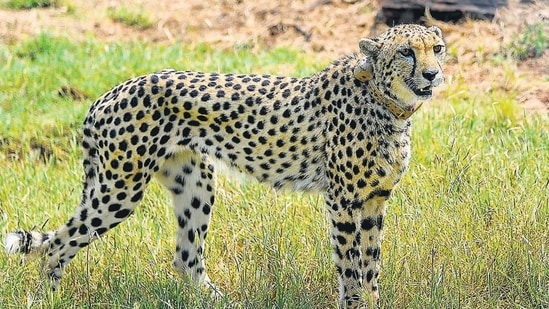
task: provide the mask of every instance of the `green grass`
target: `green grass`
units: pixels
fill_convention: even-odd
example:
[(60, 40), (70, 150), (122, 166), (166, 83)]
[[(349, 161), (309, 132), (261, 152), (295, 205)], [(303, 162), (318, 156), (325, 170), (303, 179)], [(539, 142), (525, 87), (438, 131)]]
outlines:
[[(414, 155), (410, 169), (390, 202), (382, 257), (380, 308), (548, 308), (549, 302), (549, 129), (547, 117), (524, 114), (511, 98), (517, 93), (504, 93), (497, 87), (490, 93), (470, 94), (466, 81), (454, 80), (414, 117)], [(227, 296), (216, 303), (175, 274), (171, 267), (176, 225), (167, 194), (154, 182), (135, 214), (123, 224), (81, 252), (66, 270), (60, 293), (51, 293), (39, 271), (41, 260), (29, 258), (22, 267), (19, 257), (0, 254), (0, 303), (3, 308), (72, 308), (76, 307), (151, 308), (335, 308), (337, 296), (336, 278), (328, 237), (329, 227), (321, 196), (278, 192), (253, 182), (237, 182), (220, 176), (216, 208), (206, 250), (209, 275)], [(302, 76), (314, 73), (330, 61), (287, 49), (253, 52), (245, 49), (218, 50), (202, 44), (194, 47), (104, 43), (92, 40), (77, 44), (65, 39), (43, 34), (14, 46), (0, 46), (0, 75), (10, 77), (0, 79), (0, 235), (18, 228), (55, 229), (66, 221), (79, 201), (81, 181), (80, 125), (92, 101), (77, 102), (57, 95), (62, 86), (74, 86), (94, 98), (129, 77), (169, 67), (204, 71), (276, 73), (280, 67), (291, 68), (291, 75)]]
[(511, 52), (511, 56), (515, 57), (520, 60), (524, 60), (530, 58), (536, 58), (541, 56), (545, 51), (549, 49), (549, 36), (546, 31), (549, 31), (549, 23), (537, 22), (526, 26), (523, 30), (519, 36), (518, 34), (507, 49)]
[(108, 16), (114, 21), (119, 22), (128, 26), (143, 30), (146, 29), (151, 28), (154, 24), (153, 18), (148, 14), (145, 13), (142, 9), (136, 10), (130, 9), (124, 6), (119, 8), (113, 8), (108, 10)]
[(62, 2), (63, 1), (49, 0), (2, 0), (4, 1), (0, 1), (0, 4), (13, 9), (28, 9), (37, 8), (54, 7), (59, 6)]

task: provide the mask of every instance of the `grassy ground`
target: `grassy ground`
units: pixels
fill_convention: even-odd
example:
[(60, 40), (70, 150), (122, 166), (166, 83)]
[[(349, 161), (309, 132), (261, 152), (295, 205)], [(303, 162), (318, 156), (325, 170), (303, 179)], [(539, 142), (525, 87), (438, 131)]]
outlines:
[[(449, 78), (449, 83), (433, 102), (427, 103), (414, 118), (414, 155), (410, 169), (390, 203), (382, 257), (381, 308), (549, 308), (549, 126), (546, 116), (525, 114), (513, 101), (513, 93), (499, 87), (481, 95), (470, 95), (466, 80)], [(160, 187), (154, 183), (135, 214), (122, 225), (81, 252), (67, 270), (59, 293), (50, 293), (40, 273), (40, 259), (28, 259), (23, 267), (19, 258), (0, 254), (0, 308), (62, 308), (83, 307), (148, 308), (335, 308), (337, 295), (336, 276), (331, 260), (327, 221), (322, 198), (314, 195), (279, 193), (253, 182), (239, 182), (221, 177), (214, 218), (206, 252), (210, 276), (227, 296), (215, 303), (178, 277), (171, 267), (175, 226), (169, 201)], [(330, 59), (316, 59), (289, 49), (254, 52), (243, 50), (214, 50), (205, 45), (191, 50), (182, 46), (165, 47), (135, 44), (117, 45), (90, 40), (77, 44), (44, 34), (13, 46), (0, 46), (0, 165), (0, 234), (19, 228), (55, 229), (71, 215), (79, 200), (82, 173), (80, 167), (79, 128), (92, 99), (76, 100), (58, 95), (59, 89), (71, 88), (93, 99), (119, 82), (132, 76), (169, 67), (207, 71), (281, 73), (301, 76), (313, 73), (328, 63)], [(514, 67), (512, 59), (487, 59), (496, 65)], [(510, 70), (508, 84), (518, 79)]]

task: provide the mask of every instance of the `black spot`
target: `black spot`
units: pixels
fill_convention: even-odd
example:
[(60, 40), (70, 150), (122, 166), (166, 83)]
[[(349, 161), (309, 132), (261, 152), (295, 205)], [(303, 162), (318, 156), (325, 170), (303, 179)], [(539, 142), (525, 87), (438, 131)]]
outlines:
[[(165, 135), (161, 137), (160, 141), (159, 141), (161, 145), (165, 145), (169, 140), (170, 139), (169, 135)], [(159, 156), (161, 156), (160, 153)]]
[(121, 201), (125, 199), (127, 196), (128, 195), (124, 192), (119, 192), (121, 193), (118, 193), (116, 197), (117, 199), (117, 200)]
[(115, 217), (118, 218), (122, 219), (127, 217), (131, 214), (131, 210), (127, 209), (123, 209), (116, 212)]
[(80, 214), (80, 221), (85, 221), (87, 217), (87, 209), (82, 209), (81, 213)]
[(225, 92), (222, 90), (218, 90), (217, 95), (216, 93), (216, 97), (221, 98), (225, 96)]
[(68, 233), (69, 235), (69, 237), (73, 237), (76, 232), (78, 229), (79, 228), (74, 227), (70, 229)]
[(383, 219), (384, 219), (383, 215), (379, 215), (377, 218), (376, 224), (379, 230), (381, 231), (383, 228)]
[(380, 248), (378, 247), (370, 247), (366, 249), (366, 255), (369, 256), (373, 256), (371, 257), (375, 260), (378, 260), (379, 258), (380, 252)]
[(191, 218), (191, 211), (189, 209), (185, 209), (184, 212), (185, 217), (189, 219)]
[(132, 118), (132, 117), (131, 113), (127, 112), (129, 113), (125, 113), (123, 116), (123, 120), (126, 122), (129, 122)]
[(117, 221), (119, 222), (115, 222), (109, 225), (110, 230), (111, 229), (115, 227), (121, 223), (121, 221)]
[(364, 219), (363, 219), (361, 224), (361, 228), (364, 230), (368, 231), (372, 229), (376, 224), (376, 220), (372, 217), (368, 217)]
[[(377, 197), (381, 197), (387, 199), (390, 197), (391, 191), (392, 190), (388, 190), (378, 189), (369, 194), (368, 199), (374, 198)], [(380, 182), (376, 180), (374, 181), (377, 181), (376, 185)]]
[(79, 229), (79, 233), (82, 235), (86, 235), (88, 233), (88, 229), (86, 225), (84, 224), (82, 224)]
[(207, 204), (205, 204), (202, 210), (203, 210), (203, 211), (205, 215), (209, 215), (211, 212), (211, 207)]
[(288, 98), (291, 94), (291, 90), (289, 89), (285, 89), (284, 91), (283, 89), (282, 96), (284, 98)]
[[(142, 179), (143, 175), (142, 173), (136, 173), (133, 177), (132, 181), (133, 180), (135, 182), (137, 182)], [(141, 162), (138, 163), (138, 164), (139, 165)]]
[(126, 183), (122, 180), (119, 180), (115, 182), (115, 187), (119, 189), (120, 189), (124, 188), (125, 184)]
[(121, 204), (115, 203), (111, 204), (108, 208), (109, 213), (110, 212), (114, 212), (120, 210), (121, 206)]
[(135, 203), (139, 202), (143, 196), (143, 191), (139, 191), (135, 193), (132, 197), (131, 201)]
[(386, 176), (386, 172), (383, 168), (379, 167), (378, 167), (376, 171), (376, 172), (379, 177), (383, 177)]
[(100, 204), (99, 199), (95, 198), (93, 199), (92, 200), (92, 208), (94, 209), (98, 209), (99, 205)]
[(193, 90), (189, 92), (189, 94), (192, 98), (196, 98), (199, 94), (199, 91), (195, 89), (193, 89)]
[(102, 220), (99, 218), (93, 218), (91, 221), (91, 225), (94, 227), (98, 227), (102, 225)]
[(146, 146), (144, 145), (140, 145), (136, 150), (139, 155), (142, 156), (146, 153)]
[(372, 278), (373, 279), (374, 274), (373, 270), (370, 269), (370, 271), (369, 269), (366, 275), (366, 280), (368, 283), (371, 282)]
[(210, 95), (209, 93), (205, 93), (205, 95), (204, 93), (200, 99), (202, 102), (206, 102), (210, 99)]
[(187, 224), (187, 220), (186, 222), (185, 218), (178, 216), (178, 224), (180, 228), (185, 228)]
[(191, 268), (195, 266), (198, 262), (198, 260), (195, 256), (195, 258), (187, 264), (189, 268)]
[(195, 239), (195, 234), (194, 229), (193, 231), (192, 229), (188, 231), (188, 236), (189, 242), (194, 243)]
[(356, 227), (355, 223), (351, 222), (337, 222), (335, 225), (338, 230), (349, 234), (354, 233), (356, 229)]
[(180, 188), (173, 187), (173, 188), (168, 189), (174, 194), (177, 195), (179, 195), (183, 193), (183, 190)]
[(191, 202), (192, 207), (196, 209), (198, 209), (199, 208), (201, 203), (199, 199), (195, 197), (194, 196)]
[(127, 162), (125, 163), (124, 163), (123, 167), (123, 171), (127, 172), (131, 172), (133, 169), (133, 164), (131, 162)]

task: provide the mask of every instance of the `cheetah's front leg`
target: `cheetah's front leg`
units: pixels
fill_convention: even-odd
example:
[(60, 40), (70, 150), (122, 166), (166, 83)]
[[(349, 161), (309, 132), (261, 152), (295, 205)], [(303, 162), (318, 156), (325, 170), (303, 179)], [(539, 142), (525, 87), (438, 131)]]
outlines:
[[(361, 209), (362, 211), (360, 226), (360, 237), (361, 259), (362, 279), (366, 288), (371, 294), (374, 300), (377, 300), (379, 296), (378, 277), (380, 268), (380, 263), (381, 245), (383, 237), (383, 224), (386, 206), (385, 202), (388, 197), (388, 193), (387, 196), (376, 196), (364, 202)], [(379, 191), (381, 192), (389, 192), (387, 191)]]
[[(388, 194), (374, 195), (365, 201), (345, 198), (343, 192), (335, 190), (327, 192), (325, 198), (330, 216), (332, 226), (331, 241), (334, 250), (333, 257), (338, 273), (340, 299), (339, 304), (340, 308), (368, 308), (368, 303), (374, 304), (379, 297), (378, 285), (377, 281), (380, 267), (380, 255), (383, 223), (385, 212), (385, 204)], [(370, 293), (370, 297), (362, 298), (364, 292)]]
[[(338, 274), (339, 290), (339, 308), (363, 308), (367, 307), (367, 300), (362, 298), (363, 288), (363, 278), (365, 278), (363, 263), (365, 259), (361, 256), (365, 253), (361, 248), (363, 234), (361, 230), (361, 225), (362, 211), (359, 207), (362, 203), (352, 201), (341, 196), (343, 194), (336, 190), (327, 192), (325, 196), (326, 205), (328, 209), (332, 226), (331, 237), (331, 242), (333, 249), (333, 257)], [(377, 291), (372, 290), (372, 285), (368, 284), (368, 290), (373, 296), (375, 301), (377, 298)]]

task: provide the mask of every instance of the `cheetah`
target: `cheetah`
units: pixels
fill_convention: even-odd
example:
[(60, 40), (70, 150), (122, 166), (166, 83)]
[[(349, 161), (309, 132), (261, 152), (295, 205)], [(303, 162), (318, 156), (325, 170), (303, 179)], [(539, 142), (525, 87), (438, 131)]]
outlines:
[(82, 142), (84, 178), (81, 203), (67, 223), (55, 231), (45, 232), (19, 230), (6, 235), (4, 245), (8, 253), (47, 253), (47, 273), (54, 289), (58, 287), (64, 269), (80, 250), (130, 216), (141, 199), (153, 176), (170, 191), (178, 226), (173, 264), (176, 270), (199, 285), (210, 286), (204, 259), (204, 247), (215, 202), (215, 161), (221, 161), (277, 189), (301, 190), (322, 193), (331, 225), (331, 242), (339, 286), (339, 307), (344, 308), (360, 308), (378, 299), (382, 234), (387, 201), (408, 167), (411, 154), (411, 117), (423, 101), (431, 98), (433, 89), (444, 81), (442, 69), (446, 49), (441, 30), (435, 26), (401, 25), (390, 28), (378, 36), (359, 40), (360, 52), (339, 59), (317, 74), (303, 78), (165, 70), (131, 79), (111, 89), (93, 103), (84, 121)]

